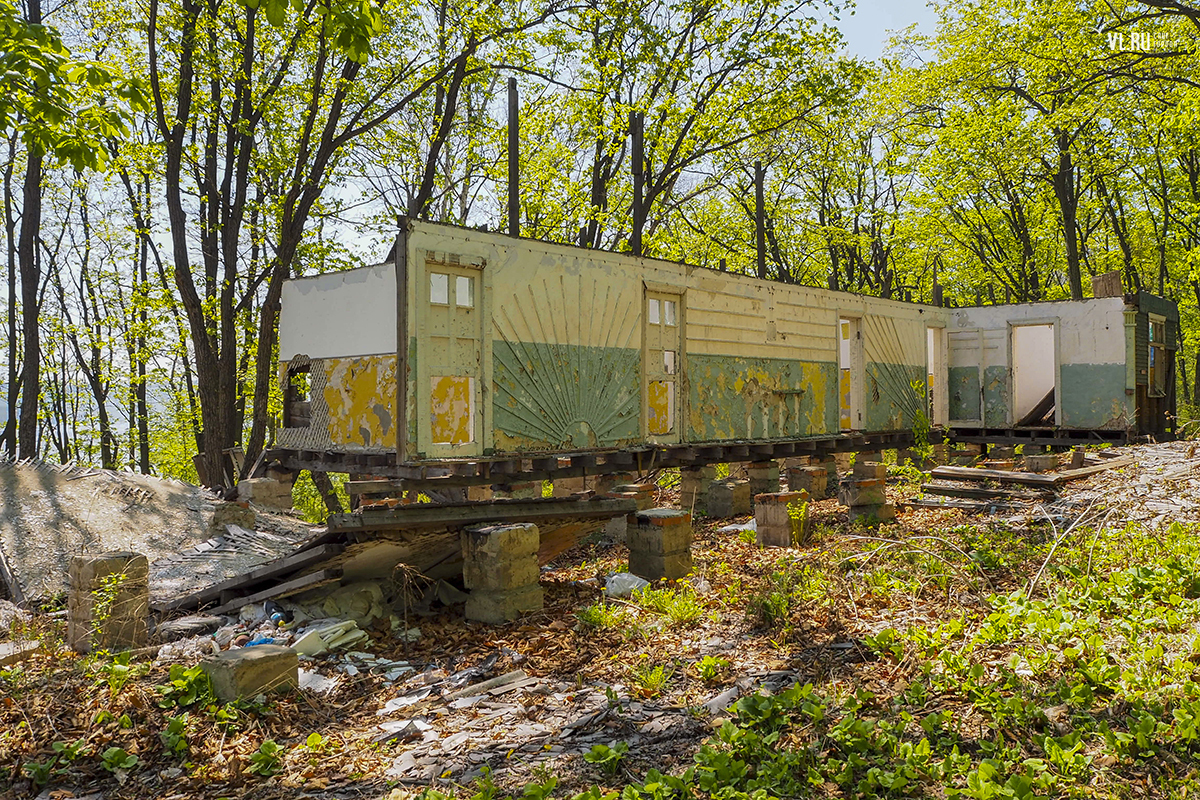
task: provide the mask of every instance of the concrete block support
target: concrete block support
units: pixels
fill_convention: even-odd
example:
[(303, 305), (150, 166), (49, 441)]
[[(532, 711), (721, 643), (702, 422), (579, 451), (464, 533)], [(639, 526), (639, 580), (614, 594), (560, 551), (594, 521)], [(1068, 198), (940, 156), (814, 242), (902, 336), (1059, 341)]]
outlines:
[(210, 534), (215, 537), (225, 535), (227, 524), (234, 524), (249, 530), (254, 530), (256, 525), (256, 512), (250, 508), (248, 502), (243, 501), (239, 502), (222, 502), (215, 507), (213, 515), (209, 523)]
[(793, 523), (788, 509), (792, 504), (805, 502), (809, 497), (806, 491), (790, 491), (789, 492), (761, 493), (755, 496), (755, 515), (758, 545), (765, 547), (792, 547), (794, 542)]
[(751, 463), (747, 465), (747, 474), (750, 484), (750, 490), (753, 495), (768, 493), (778, 493), (780, 489), (780, 473), (778, 461)]
[(752, 508), (750, 484), (748, 480), (727, 479), (711, 482), (708, 490), (707, 515), (714, 518), (726, 519), (732, 517), (749, 514)]
[(564, 497), (568, 497), (572, 495), (587, 490), (586, 478), (582, 477), (573, 477), (569, 478), (557, 478), (552, 482), (553, 490), (553, 496), (557, 498)]
[(931, 451), (930, 460), (934, 466), (947, 463), (948, 455), (948, 445), (944, 442), (931, 445)]
[(1060, 456), (1056, 454), (1033, 454), (1024, 456), (1024, 466), (1027, 471), (1038, 473), (1050, 471), (1058, 468), (1060, 464)]
[(687, 511), (665, 508), (656, 508), (638, 512), (628, 531), (627, 541), (629, 550), (629, 572), (648, 580), (683, 578), (691, 572), (692, 562), (690, 547), (692, 538), (692, 518)]
[(237, 488), (238, 500), (245, 502), (251, 502), (267, 508), (278, 509), (292, 509), (292, 485), (268, 478), (246, 479), (239, 482)]
[(826, 478), (825, 491), (821, 496), (810, 492), (810, 496), (816, 499), (822, 499), (830, 496), (836, 488), (838, 483), (838, 467), (836, 459), (833, 454), (828, 454), (815, 458), (813, 465), (825, 469), (826, 473)]
[(829, 474), (824, 466), (803, 466), (805, 467), (788, 468), (787, 473), (788, 491), (806, 491), (810, 498), (819, 499), (826, 497), (829, 483)]
[(716, 466), (709, 465), (700, 467), (684, 467), (680, 469), (680, 507), (695, 514), (707, 515), (707, 508), (709, 488), (716, 476)]
[(989, 445), (987, 449), (987, 456), (989, 460), (996, 460), (1000, 461), (1016, 459), (1016, 450), (1015, 446), (994, 445)]
[(646, 483), (642, 484), (624, 484), (613, 487), (613, 493), (625, 495), (632, 494), (636, 502), (638, 511), (648, 510), (654, 507), (655, 497), (657, 490), (657, 486), (652, 483)]
[(896, 514), (894, 506), (887, 502), (886, 493), (886, 480), (880, 478), (856, 477), (852, 476), (842, 481), (839, 487), (839, 501), (850, 509), (848, 515), (850, 521), (865, 520), (869, 525), (879, 521), (894, 518)]
[(538, 499), (542, 497), (542, 486), (540, 482), (522, 482), (510, 484), (497, 485), (493, 487), (494, 497), (498, 499)]
[(635, 476), (631, 473), (626, 472), (610, 474), (598, 475), (593, 478), (593, 483), (592, 487), (598, 495), (607, 495), (615, 490), (615, 487), (634, 482)]
[(148, 633), (147, 619), (149, 610), (148, 561), (144, 555), (128, 552), (111, 552), (102, 554), (74, 556), (69, 565), (68, 622), (67, 641), (72, 648), (82, 653), (103, 649), (113, 651), (146, 646)]
[(464, 560), (464, 582), (470, 592), (465, 611), (466, 618), (491, 624), (500, 624), (518, 619), (524, 613), (539, 610), (543, 607), (542, 590), (538, 582), (539, 572), (537, 556), (540, 539), (538, 527), (530, 522), (507, 525), (485, 525), (469, 527), (462, 532), (460, 541)]
[(494, 490), (489, 486), (471, 486), (467, 488), (467, 500), (471, 502), (485, 502), (494, 499)]
[(201, 662), (201, 667), (212, 681), (214, 693), (221, 702), (231, 702), (241, 698), (251, 698), (261, 694), (292, 691), (298, 687), (298, 653), (289, 647), (274, 645), (256, 645), (224, 651)]
[(1075, 447), (1071, 453), (1070, 467), (1073, 469), (1078, 469), (1084, 467), (1086, 454), (1084, 447), (1081, 445)]
[(875, 461), (857, 461), (854, 466), (852, 472), (852, 477), (856, 479), (882, 480), (886, 480), (887, 474), (887, 468), (886, 464)]

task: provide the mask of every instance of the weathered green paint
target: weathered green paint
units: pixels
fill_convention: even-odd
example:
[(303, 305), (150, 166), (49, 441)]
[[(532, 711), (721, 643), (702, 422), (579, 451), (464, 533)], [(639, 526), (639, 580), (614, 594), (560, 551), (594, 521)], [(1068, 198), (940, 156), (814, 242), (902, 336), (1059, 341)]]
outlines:
[(1135, 423), (1132, 407), (1133, 398), (1126, 395), (1125, 387), (1126, 377), (1124, 363), (1110, 364), (1064, 364), (1060, 366), (1061, 387), (1058, 395), (1062, 404), (1061, 423), (1063, 427), (1089, 429), (1109, 429), (1122, 428)]
[(984, 373), (983, 401), (984, 405), (984, 422), (985, 426), (1002, 427), (1009, 424), (1008, 418), (1010, 405), (1008, 371), (1007, 366), (990, 366), (985, 368)]
[(837, 363), (688, 354), (686, 371), (689, 394), (687, 437), (689, 441), (707, 441), (813, 435), (838, 432)]
[(409, 342), (407, 357), (408, 362), (406, 371), (408, 407), (406, 415), (408, 432), (407, 437), (407, 457), (415, 458), (419, 450), (417, 427), (417, 409), (416, 394), (418, 370), (418, 341), (416, 336), (411, 336)]
[(950, 367), (947, 384), (949, 395), (949, 417), (951, 421), (966, 420), (980, 420), (980, 394), (979, 371), (975, 365), (964, 367)]
[(640, 441), (640, 350), (498, 340), (493, 342), (493, 433), (495, 450), (503, 451), (589, 448), (623, 446)]
[(916, 412), (922, 407), (924, 398), (923, 388), (913, 389), (914, 382), (919, 382), (922, 387), (925, 381), (925, 366), (869, 362), (866, 366), (867, 379), (865, 393), (863, 430), (874, 431), (902, 430), (913, 426)]

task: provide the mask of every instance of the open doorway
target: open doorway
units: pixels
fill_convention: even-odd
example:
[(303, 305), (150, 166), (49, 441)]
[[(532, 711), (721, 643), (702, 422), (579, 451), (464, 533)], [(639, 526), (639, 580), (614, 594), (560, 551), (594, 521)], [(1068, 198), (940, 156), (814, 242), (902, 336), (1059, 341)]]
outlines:
[(1012, 373), (1013, 377), (1013, 420), (1016, 427), (1054, 425), (1056, 403), (1055, 394), (1056, 359), (1053, 324), (1036, 324), (1032, 325), (1014, 325), (1011, 330)]
[(947, 371), (944, 343), (944, 328), (927, 327), (926, 405), (926, 413), (931, 424), (936, 425), (946, 425), (948, 414), (946, 377)]
[(838, 359), (839, 369), (839, 426), (841, 431), (858, 430), (862, 428), (861, 392), (862, 346), (860, 319), (841, 318), (838, 325), (839, 339)]

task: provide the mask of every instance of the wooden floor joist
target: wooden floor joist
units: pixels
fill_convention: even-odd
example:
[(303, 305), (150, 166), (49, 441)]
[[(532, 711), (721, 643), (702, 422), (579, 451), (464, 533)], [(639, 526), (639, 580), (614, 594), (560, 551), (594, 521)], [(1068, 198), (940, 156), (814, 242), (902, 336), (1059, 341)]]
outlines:
[(1054, 473), (1035, 473), (994, 470), (967, 467), (945, 466), (935, 468), (931, 473), (932, 478), (959, 481), (991, 481), (1043, 488), (1051, 490), (1064, 483), (1104, 471), (1129, 466), (1136, 463), (1133, 457), (1107, 460), (1103, 463), (1076, 469), (1066, 470)]

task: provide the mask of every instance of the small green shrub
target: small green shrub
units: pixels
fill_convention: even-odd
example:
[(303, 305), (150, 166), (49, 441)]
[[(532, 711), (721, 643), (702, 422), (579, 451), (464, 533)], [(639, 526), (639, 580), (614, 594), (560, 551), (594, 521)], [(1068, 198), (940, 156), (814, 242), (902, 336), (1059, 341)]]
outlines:
[(247, 769), (247, 772), (265, 777), (269, 777), (283, 771), (282, 755), (284, 751), (282, 747), (272, 739), (267, 739), (261, 744), (259, 750), (250, 755), (250, 765)]
[(604, 602), (598, 602), (580, 609), (575, 615), (585, 627), (596, 629), (610, 629), (618, 627), (623, 624), (626, 615), (622, 610)]
[(709, 655), (704, 657), (698, 662), (694, 666), (696, 672), (703, 681), (708, 682), (713, 682), (718, 680), (726, 674), (730, 667), (730, 662), (725, 659)]
[(608, 777), (615, 777), (619, 768), (621, 761), (630, 748), (626, 742), (618, 742), (611, 747), (603, 744), (594, 745), (589, 752), (584, 754), (585, 761), (598, 767)]
[(139, 762), (138, 756), (129, 753), (122, 748), (114, 746), (105, 750), (101, 756), (101, 766), (106, 770), (110, 772), (115, 772), (118, 770), (129, 770), (136, 766)]

